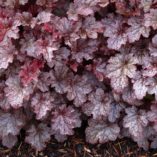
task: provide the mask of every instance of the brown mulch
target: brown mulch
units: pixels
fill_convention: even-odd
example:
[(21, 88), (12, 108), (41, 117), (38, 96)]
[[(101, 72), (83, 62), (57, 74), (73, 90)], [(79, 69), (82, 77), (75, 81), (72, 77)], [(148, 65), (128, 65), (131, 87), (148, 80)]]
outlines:
[(129, 139), (124, 139), (118, 140), (114, 142), (109, 142), (105, 144), (101, 145), (93, 145), (86, 143), (84, 139), (84, 135), (79, 136), (79, 133), (76, 133), (75, 136), (70, 137), (66, 142), (62, 143), (58, 143), (56, 140), (52, 139), (47, 145), (47, 146), (44, 151), (40, 152), (38, 152), (31, 148), (30, 145), (26, 144), (23, 139), (23, 135), (22, 134), (20, 138), (19, 136), (19, 141), (17, 145), (12, 149), (9, 149), (2, 146), (0, 146), (0, 157), (157, 157), (157, 150), (153, 150), (145, 151), (137, 146), (138, 145)]
[(31, 148), (28, 144), (26, 144), (23, 142), (19, 143), (16, 147), (12, 149), (8, 149), (1, 146), (0, 149), (0, 157), (157, 157), (157, 150), (155, 151), (156, 150), (145, 151), (141, 149), (133, 142), (128, 139), (125, 139), (119, 140), (115, 142), (111, 142), (101, 145), (90, 145), (84, 142), (84, 140), (78, 138), (72, 137), (67, 141), (61, 144), (58, 143), (54, 140), (51, 141), (47, 146), (45, 150), (41, 152), (37, 152)]
[(13, 149), (9, 149), (0, 145), (0, 157), (157, 157), (157, 150), (153, 150), (145, 151), (137, 146), (137, 144), (130, 139), (127, 138), (123, 139), (118, 139), (117, 141), (105, 143), (106, 144), (101, 144), (93, 145), (85, 142), (85, 129), (87, 124), (83, 123), (81, 128), (77, 129), (75, 129), (75, 135), (70, 137), (63, 143), (58, 143), (55, 139), (51, 139), (51, 140), (48, 144), (47, 142), (47, 146), (44, 151), (39, 152), (34, 150), (30, 145), (25, 143), (24, 140), (25, 136), (25, 132), (26, 131), (22, 130), (17, 144)]

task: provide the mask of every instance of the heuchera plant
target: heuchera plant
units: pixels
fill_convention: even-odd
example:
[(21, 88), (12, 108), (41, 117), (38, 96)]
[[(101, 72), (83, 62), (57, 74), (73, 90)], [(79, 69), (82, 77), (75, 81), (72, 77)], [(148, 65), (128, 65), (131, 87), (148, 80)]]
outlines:
[(60, 143), (68, 138), (68, 135), (73, 135), (75, 128), (81, 127), (83, 121), (89, 121), (85, 131), (86, 141), (93, 144), (114, 141), (118, 138), (129, 137), (139, 144), (138, 145), (146, 150), (150, 148), (157, 148), (157, 0), (1, 0), (0, 3), (0, 139), (3, 145), (11, 148), (17, 143), (17, 137), (20, 133), (21, 129), (25, 130), (25, 141), (37, 150), (41, 150), (45, 148), (46, 144), (53, 135)]

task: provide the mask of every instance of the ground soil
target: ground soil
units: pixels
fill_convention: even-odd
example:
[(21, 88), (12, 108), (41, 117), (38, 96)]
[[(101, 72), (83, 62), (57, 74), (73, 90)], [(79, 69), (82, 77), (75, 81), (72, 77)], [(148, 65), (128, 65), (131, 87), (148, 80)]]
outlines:
[(96, 145), (92, 145), (85, 142), (85, 139), (83, 134), (80, 135), (80, 131), (77, 131), (76, 134), (63, 143), (59, 143), (54, 139), (53, 139), (48, 143), (46, 149), (40, 152), (36, 151), (27, 144), (24, 141), (24, 135), (20, 135), (18, 144), (13, 149), (9, 149), (2, 146), (0, 146), (0, 157), (157, 157), (157, 150), (153, 150), (145, 151), (137, 146), (137, 144), (127, 138), (118, 140), (114, 142), (109, 142), (105, 144), (101, 145), (100, 144)]

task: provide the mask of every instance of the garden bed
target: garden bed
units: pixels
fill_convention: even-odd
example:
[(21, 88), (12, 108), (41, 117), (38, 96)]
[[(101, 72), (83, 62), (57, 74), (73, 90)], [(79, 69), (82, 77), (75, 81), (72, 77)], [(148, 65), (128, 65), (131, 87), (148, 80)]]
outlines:
[[(75, 136), (70, 137), (68, 140), (63, 143), (58, 143), (55, 139), (51, 139), (51, 140), (47, 145), (47, 146), (44, 150), (39, 152), (32, 149), (30, 145), (26, 144), (23, 140), (23, 135), (19, 135), (19, 141), (16, 146), (12, 149), (9, 149), (5, 147), (1, 146), (0, 147), (0, 157), (157, 157), (157, 150), (153, 150), (145, 151), (141, 148), (138, 147), (137, 144), (130, 139), (126, 138), (121, 139), (117, 140), (114, 142), (108, 142), (105, 144), (99, 145), (101, 144), (93, 145), (89, 144), (85, 142), (84, 136), (78, 129)], [(79, 135), (81, 134), (82, 136)]]

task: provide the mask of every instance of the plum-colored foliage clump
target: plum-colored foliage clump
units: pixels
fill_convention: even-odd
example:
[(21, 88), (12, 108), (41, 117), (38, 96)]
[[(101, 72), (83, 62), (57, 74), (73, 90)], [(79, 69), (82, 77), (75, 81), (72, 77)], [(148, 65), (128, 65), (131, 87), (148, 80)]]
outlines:
[(25, 131), (25, 141), (37, 150), (41, 150), (45, 148), (47, 143), (53, 135), (60, 142), (62, 142), (75, 133), (75, 128), (81, 127), (83, 121), (88, 121), (85, 131), (86, 141), (93, 144), (114, 141), (118, 138), (129, 137), (139, 144), (138, 145), (146, 150), (150, 148), (157, 148), (157, 0), (49, 0), (0, 0), (0, 139), (3, 145), (10, 148), (14, 146), (18, 139), (21, 129)]

